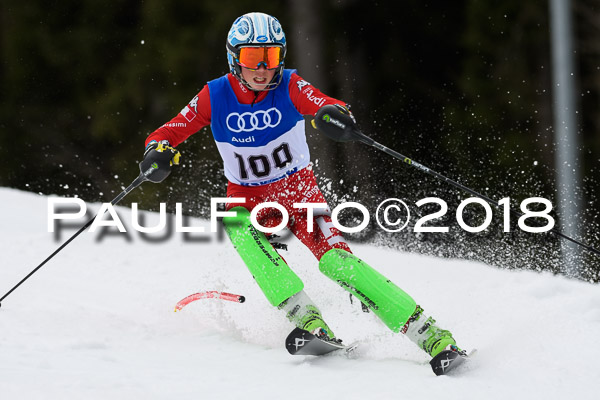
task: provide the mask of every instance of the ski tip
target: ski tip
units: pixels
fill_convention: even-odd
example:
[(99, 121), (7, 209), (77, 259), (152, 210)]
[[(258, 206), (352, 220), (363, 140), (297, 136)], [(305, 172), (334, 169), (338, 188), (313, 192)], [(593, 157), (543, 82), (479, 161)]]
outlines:
[(437, 376), (450, 374), (454, 372), (464, 361), (468, 359), (468, 356), (464, 353), (460, 353), (456, 351), (452, 350), (443, 350), (430, 361), (431, 366), (433, 371)]

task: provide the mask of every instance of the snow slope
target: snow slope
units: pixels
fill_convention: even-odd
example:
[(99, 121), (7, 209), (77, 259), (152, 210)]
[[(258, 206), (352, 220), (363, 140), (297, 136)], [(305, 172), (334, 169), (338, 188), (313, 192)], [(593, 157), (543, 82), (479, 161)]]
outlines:
[[(282, 313), (269, 306), (227, 239), (216, 234), (194, 235), (205, 240), (187, 243), (179, 233), (159, 243), (148, 243), (133, 231), (128, 242), (121, 236), (108, 236), (99, 241), (97, 234), (85, 232), (4, 301), (0, 310), (0, 399), (144, 399), (259, 398), (430, 399), (596, 399), (600, 389), (598, 336), (600, 332), (600, 287), (547, 274), (500, 270), (476, 263), (419, 256), (363, 245), (353, 245), (354, 252), (410, 293), (444, 327), (452, 330), (461, 347), (479, 349), (466, 371), (460, 376), (435, 377), (429, 368), (427, 356), (404, 337), (392, 333), (371, 314), (362, 313), (358, 304), (350, 304), (347, 293), (319, 273), (315, 258), (297, 242), (291, 240), (286, 259), (305, 282), (307, 293), (319, 304), (329, 324), (344, 341), (362, 343), (352, 359), (338, 354), (319, 358), (287, 355), (282, 342), (292, 327)], [(1, 296), (60, 245), (47, 230), (47, 197), (0, 187)], [(246, 295), (247, 301), (241, 304), (212, 299), (196, 301), (175, 314), (175, 302), (189, 294), (206, 290), (221, 290)], [(129, 208), (118, 208), (126, 226), (131, 227)], [(148, 227), (159, 218), (148, 213)], [(208, 226), (208, 221), (194, 220), (190, 224)], [(71, 230), (64, 233), (63, 240), (75, 232)]]

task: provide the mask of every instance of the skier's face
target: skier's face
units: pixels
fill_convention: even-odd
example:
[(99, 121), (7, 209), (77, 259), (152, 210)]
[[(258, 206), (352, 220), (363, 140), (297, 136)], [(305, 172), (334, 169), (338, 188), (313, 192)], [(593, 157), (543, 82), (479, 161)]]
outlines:
[(242, 77), (249, 84), (252, 89), (257, 91), (264, 90), (267, 86), (272, 80), (276, 72), (276, 69), (266, 69), (265, 65), (261, 65), (256, 69), (249, 69), (241, 66)]

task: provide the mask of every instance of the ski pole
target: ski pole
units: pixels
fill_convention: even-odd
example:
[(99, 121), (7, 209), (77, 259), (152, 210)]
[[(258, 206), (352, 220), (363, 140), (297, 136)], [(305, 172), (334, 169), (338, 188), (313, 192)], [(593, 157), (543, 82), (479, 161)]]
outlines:
[(194, 301), (202, 299), (206, 299), (215, 298), (229, 301), (242, 303), (245, 302), (245, 298), (243, 295), (239, 295), (226, 292), (214, 291), (206, 291), (193, 294), (186, 297), (178, 302), (175, 307), (175, 312), (182, 310), (185, 306)]
[[(97, 215), (91, 219), (73, 235), (60, 246), (49, 256), (18, 283), (4, 295), (0, 299), (0, 308), (1, 306), (1, 302), (42, 267), (57, 254), (92, 224)], [(146, 171), (146, 173), (141, 173), (130, 185), (111, 201), (111, 205), (115, 205), (123, 199), (128, 194), (148, 179), (147, 176), (153, 171)]]
[[(167, 144), (155, 142), (152, 146), (148, 146), (144, 154), (144, 158), (139, 164), (140, 174), (130, 185), (112, 200), (110, 204), (115, 205), (123, 199), (129, 193), (146, 181), (150, 181), (156, 183), (160, 183), (170, 174), (172, 165), (179, 165), (180, 153), (175, 149)], [(90, 226), (98, 215), (91, 219), (74, 234), (41, 263), (18, 283), (4, 295), (0, 299), (0, 308), (2, 301), (43, 266), (86, 229)]]
[[(373, 147), (405, 163), (454, 186), (473, 195), (482, 199), (497, 208), (501, 208), (500, 204), (487, 196), (483, 195), (399, 153), (377, 142), (360, 131), (356, 125), (353, 117), (340, 107), (332, 105), (327, 105), (320, 108), (312, 122), (314, 128), (318, 129), (331, 139), (341, 142), (353, 141), (357, 141)], [(572, 238), (554, 228), (549, 231), (560, 237), (578, 245), (595, 254), (600, 256), (600, 250)], [(523, 214), (509, 207), (509, 210), (512, 215), (520, 217)]]

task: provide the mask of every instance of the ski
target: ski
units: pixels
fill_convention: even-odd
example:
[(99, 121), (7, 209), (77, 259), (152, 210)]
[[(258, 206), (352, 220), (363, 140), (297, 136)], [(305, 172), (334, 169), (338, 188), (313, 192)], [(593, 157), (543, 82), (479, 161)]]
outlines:
[(347, 346), (338, 341), (320, 339), (311, 333), (305, 330), (296, 327), (288, 336), (285, 341), (287, 351), (292, 355), (313, 355), (317, 356), (327, 354), (334, 351), (343, 350), (347, 353), (352, 352), (357, 346), (357, 344)]
[[(433, 372), (438, 376), (443, 375), (450, 374), (454, 371), (461, 365), (469, 358), (465, 351), (448, 350), (444, 350), (436, 355), (430, 362)], [(473, 354), (474, 350), (470, 353)]]

